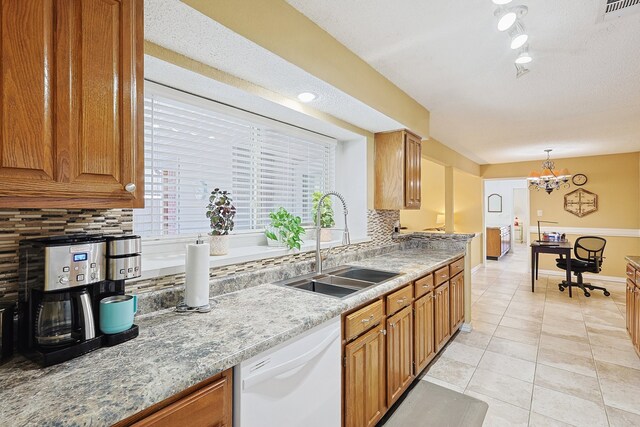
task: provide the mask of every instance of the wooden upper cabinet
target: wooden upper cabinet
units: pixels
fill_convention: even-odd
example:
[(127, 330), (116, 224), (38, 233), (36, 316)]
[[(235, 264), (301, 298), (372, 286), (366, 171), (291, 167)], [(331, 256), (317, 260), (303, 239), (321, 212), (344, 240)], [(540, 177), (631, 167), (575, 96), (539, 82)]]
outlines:
[(143, 146), (143, 0), (84, 0), (80, 1), (44, 0), (0, 0), (2, 4), (0, 50), (2, 65), (0, 72), (0, 114), (0, 207), (143, 207), (144, 175)]
[(389, 210), (404, 209), (419, 209), (421, 204), (421, 138), (405, 129), (391, 132), (379, 133), (375, 135), (375, 196), (374, 205), (375, 209), (385, 209)]

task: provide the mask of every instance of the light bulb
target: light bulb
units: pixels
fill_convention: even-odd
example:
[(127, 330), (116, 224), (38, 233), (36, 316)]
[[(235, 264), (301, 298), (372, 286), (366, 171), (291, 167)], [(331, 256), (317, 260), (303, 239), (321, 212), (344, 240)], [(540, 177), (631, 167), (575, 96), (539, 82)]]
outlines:
[(512, 38), (510, 46), (513, 49), (517, 49), (525, 45), (528, 39), (528, 35), (526, 34), (518, 34)]
[(527, 53), (522, 53), (516, 58), (515, 63), (518, 64), (526, 64), (532, 62), (532, 57)]
[(316, 95), (310, 92), (303, 92), (299, 94), (298, 95), (297, 97), (301, 102), (306, 103), (310, 102), (316, 99), (317, 97)]
[(517, 16), (515, 12), (508, 12), (500, 16), (497, 27), (499, 31), (505, 31), (512, 27), (515, 22), (516, 22)]

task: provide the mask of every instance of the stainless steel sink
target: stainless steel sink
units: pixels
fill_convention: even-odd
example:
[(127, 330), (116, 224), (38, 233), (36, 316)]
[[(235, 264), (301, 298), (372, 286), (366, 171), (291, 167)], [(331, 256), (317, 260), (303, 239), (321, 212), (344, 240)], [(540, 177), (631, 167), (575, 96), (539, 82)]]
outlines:
[(349, 266), (347, 266), (330, 272), (329, 274), (340, 277), (376, 283), (381, 283), (398, 275), (399, 274), (385, 271)]
[(341, 266), (321, 274), (314, 273), (278, 282), (275, 284), (289, 287), (295, 289), (331, 296), (338, 298), (345, 298), (388, 280), (401, 274), (349, 266)]

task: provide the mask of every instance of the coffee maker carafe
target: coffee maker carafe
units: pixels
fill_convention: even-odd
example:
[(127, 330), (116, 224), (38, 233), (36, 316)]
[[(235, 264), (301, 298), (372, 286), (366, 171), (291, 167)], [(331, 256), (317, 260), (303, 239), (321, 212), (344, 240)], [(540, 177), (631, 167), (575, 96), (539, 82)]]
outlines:
[(34, 333), (36, 342), (41, 348), (59, 348), (85, 341), (95, 337), (95, 319), (93, 313), (91, 298), (84, 287), (79, 290), (70, 292), (62, 291), (44, 293), (36, 312), (35, 329)]
[(96, 335), (96, 320), (94, 314), (94, 296), (97, 286), (104, 281), (106, 273), (106, 239), (101, 236), (65, 236), (26, 240), (20, 243), (19, 334), (19, 349), (25, 354), (45, 366), (61, 362), (101, 347), (101, 337)]

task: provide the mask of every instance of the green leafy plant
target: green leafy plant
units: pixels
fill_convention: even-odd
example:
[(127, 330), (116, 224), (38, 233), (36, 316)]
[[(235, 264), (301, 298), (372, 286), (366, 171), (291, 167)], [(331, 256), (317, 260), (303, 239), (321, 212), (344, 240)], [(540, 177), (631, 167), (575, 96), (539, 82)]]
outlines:
[[(320, 228), (330, 228), (335, 225), (334, 212), (332, 206), (332, 200), (328, 197), (323, 200), (322, 205), (320, 209)], [(312, 194), (312, 217), (314, 224), (317, 222), (317, 217), (318, 205), (319, 201), (324, 193), (317, 191)]]
[(301, 235), (305, 233), (304, 229), (301, 225), (301, 218), (290, 213), (285, 208), (281, 207), (278, 210), (269, 214), (271, 222), (270, 226), (266, 228), (265, 233), (267, 238), (272, 240), (281, 242), (290, 249), (298, 248), (300, 250), (302, 241)]
[(211, 193), (207, 207), (206, 217), (210, 220), (211, 234), (212, 236), (223, 235), (227, 235), (234, 229), (234, 218), (236, 213), (236, 209), (232, 202), (233, 202), (230, 192), (215, 188)]

